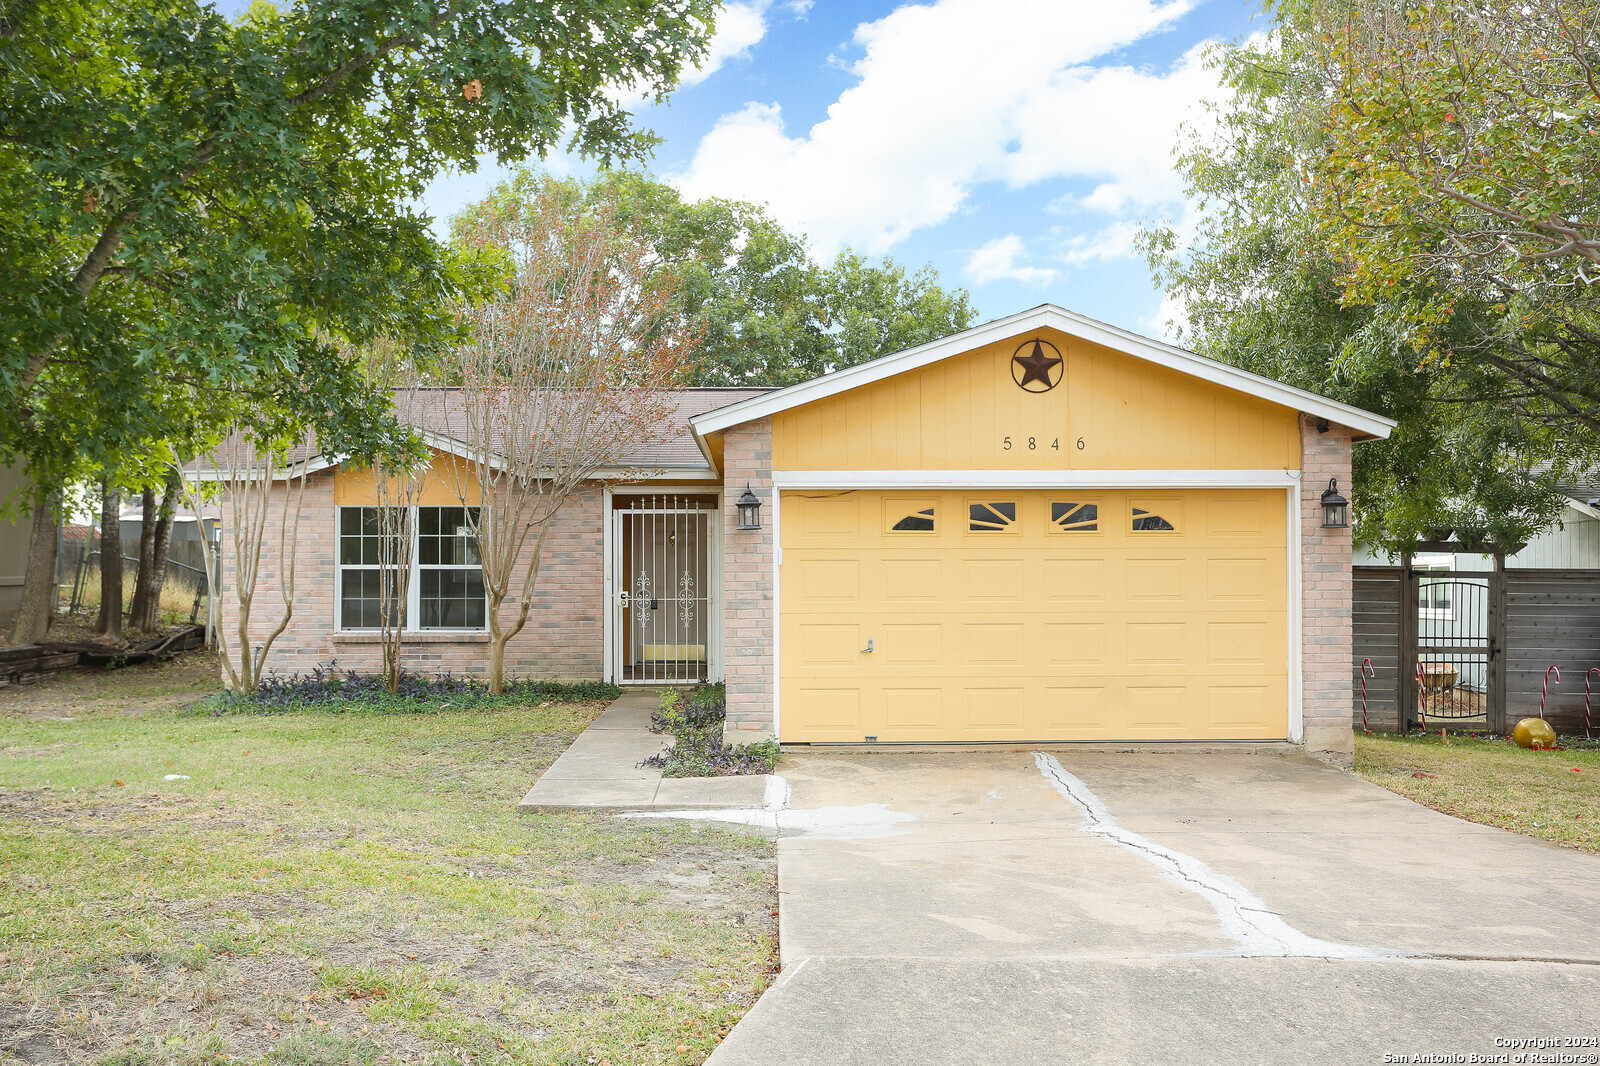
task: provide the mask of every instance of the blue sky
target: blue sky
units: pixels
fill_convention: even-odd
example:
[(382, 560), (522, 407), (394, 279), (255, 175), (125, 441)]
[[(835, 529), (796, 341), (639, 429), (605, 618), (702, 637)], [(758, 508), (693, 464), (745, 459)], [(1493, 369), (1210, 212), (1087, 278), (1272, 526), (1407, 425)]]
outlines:
[[(926, 0), (922, 3), (741, 0), (725, 5), (709, 59), (662, 105), (638, 108), (639, 122), (664, 138), (648, 169), (692, 196), (715, 195), (766, 203), (778, 221), (808, 237), (815, 256), (824, 262), (845, 246), (912, 265), (933, 264), (945, 284), (969, 288), (984, 320), (1049, 301), (1146, 334), (1159, 334), (1169, 314), (1130, 238), (1145, 218), (1183, 223), (1185, 210), (1171, 156), (1179, 121), (1199, 119), (1199, 100), (1217, 97), (1216, 77), (1198, 59), (1206, 42), (1233, 40), (1264, 28), (1255, 5), (1244, 0)], [(441, 175), (421, 205), (440, 221), (486, 192), (506, 171), (487, 158), (477, 173)], [(590, 170), (583, 162), (555, 157), (546, 164), (557, 172)]]

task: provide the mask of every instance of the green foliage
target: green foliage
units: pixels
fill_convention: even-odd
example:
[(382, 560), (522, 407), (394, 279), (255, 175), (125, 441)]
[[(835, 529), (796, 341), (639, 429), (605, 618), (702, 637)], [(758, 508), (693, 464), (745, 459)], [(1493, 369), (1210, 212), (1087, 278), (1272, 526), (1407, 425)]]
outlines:
[(221, 691), (197, 703), (185, 713), (210, 716), (309, 713), (344, 715), (409, 715), (480, 710), (496, 710), (557, 703), (589, 703), (615, 700), (622, 692), (616, 684), (595, 680), (568, 682), (552, 680), (507, 679), (502, 693), (492, 693), (485, 683), (472, 679), (444, 678), (428, 681), (404, 674), (398, 692), (392, 691), (381, 676), (319, 671), (311, 677), (276, 678), (268, 676), (254, 693)]
[(784, 386), (955, 333), (972, 325), (977, 315), (964, 289), (944, 289), (930, 266), (911, 274), (890, 258), (876, 266), (847, 249), (826, 268), (810, 262), (803, 237), (784, 230), (759, 205), (720, 199), (687, 201), (672, 187), (632, 170), (605, 170), (589, 181), (555, 179), (531, 169), (523, 169), (453, 221), (456, 235), (551, 193), (592, 208), (611, 203), (630, 232), (645, 238), (676, 278), (678, 311), (701, 335), (699, 366), (690, 383), (702, 386)]
[(490, 274), (437, 242), (412, 202), (442, 169), (472, 170), (486, 151), (512, 160), (566, 146), (601, 159), (638, 159), (652, 144), (607, 88), (624, 80), (658, 96), (706, 49), (714, 8), (710, 0), (615, 4), (607, 0), (487, 0), (462, 8), (420, 0), (322, 0), (279, 7), (258, 2), (236, 21), (195, 0), (67, 1), (6, 0), (0, 17), (0, 388), (0, 461), (22, 452), (37, 469), (64, 469), (74, 451), (126, 452), (143, 441), (184, 440), (193, 446), (242, 418), (268, 440), (316, 433), (324, 449), (365, 457), (396, 443), (386, 396), (366, 386), (353, 347), (387, 336), (422, 360), (460, 340), (453, 303), (481, 291)]
[(736, 745), (726, 741), (723, 732), (726, 715), (726, 693), (724, 683), (698, 685), (684, 695), (677, 689), (668, 689), (661, 693), (658, 711), (652, 715), (651, 730), (657, 733), (670, 733), (675, 739), (673, 746), (662, 754), (647, 759), (640, 765), (660, 768), (665, 776), (674, 778), (758, 774), (772, 773), (781, 755), (781, 748), (776, 741), (764, 741), (746, 745)]
[[(1190, 139), (1179, 159), (1198, 218), (1194, 238), (1184, 247), (1171, 229), (1147, 229), (1142, 240), (1158, 277), (1186, 312), (1183, 340), (1202, 354), (1387, 415), (1400, 423), (1390, 440), (1358, 445), (1353, 499), (1358, 539), (1379, 548), (1404, 552), (1439, 529), (1454, 529), (1459, 539), (1515, 544), (1554, 524), (1564, 506), (1556, 485), (1594, 460), (1596, 439), (1517, 385), (1490, 338), (1503, 334), (1509, 311), (1489, 301), (1457, 300), (1443, 318), (1424, 310), (1438, 288), (1424, 270), (1369, 291), (1351, 287), (1361, 270), (1350, 244), (1332, 240), (1334, 203), (1344, 195), (1319, 168), (1330, 155), (1329, 84), (1318, 58), (1323, 43), (1320, 5), (1283, 5), (1270, 40), (1222, 49), (1211, 57), (1234, 96), (1217, 114), (1217, 136)], [(1371, 149), (1391, 130), (1372, 124), (1362, 129)]]

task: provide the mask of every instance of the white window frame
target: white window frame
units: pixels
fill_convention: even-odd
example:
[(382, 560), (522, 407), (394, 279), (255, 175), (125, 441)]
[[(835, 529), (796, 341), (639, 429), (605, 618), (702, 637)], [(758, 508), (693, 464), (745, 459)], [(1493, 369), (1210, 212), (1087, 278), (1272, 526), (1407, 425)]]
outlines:
[[(1439, 608), (1424, 605), (1423, 592), (1431, 587), (1431, 583), (1419, 580), (1418, 611), (1419, 618), (1430, 619), (1453, 620), (1455, 616), (1453, 593), (1447, 606)], [(1446, 554), (1417, 555), (1413, 560), (1413, 567), (1418, 570), (1429, 572), (1439, 571), (1447, 573), (1454, 571), (1454, 555)]]
[[(409, 559), (410, 572), (402, 633), (414, 634), (484, 633), (488, 631), (486, 608), (484, 625), (479, 627), (422, 627), (416, 624), (421, 612), (420, 578), (424, 568), (420, 561), (420, 510), (424, 507), (448, 507), (465, 506), (458, 504), (440, 505), (411, 505)], [(377, 633), (380, 627), (347, 627), (343, 625), (343, 575), (346, 570), (372, 570), (371, 566), (360, 564), (343, 564), (342, 559), (342, 514), (347, 510), (376, 509), (377, 505), (338, 505), (335, 510), (335, 589), (334, 604), (336, 631), (347, 633)], [(472, 565), (456, 565), (428, 564), (427, 570), (471, 570)]]

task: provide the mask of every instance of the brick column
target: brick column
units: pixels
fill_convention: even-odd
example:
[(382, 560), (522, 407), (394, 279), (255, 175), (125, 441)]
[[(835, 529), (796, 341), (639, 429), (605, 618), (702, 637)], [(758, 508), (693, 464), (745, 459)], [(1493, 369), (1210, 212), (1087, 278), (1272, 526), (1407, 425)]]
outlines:
[[(725, 730), (732, 741), (746, 743), (774, 736), (774, 683), (773, 668), (774, 622), (773, 556), (775, 511), (771, 475), (772, 457), (770, 420), (765, 418), (728, 429), (724, 438), (723, 564), (722, 591), (724, 625), (723, 653), (727, 688), (727, 720)], [(737, 502), (748, 486), (762, 502), (760, 531), (738, 531)]]
[(1352, 438), (1350, 429), (1333, 423), (1325, 433), (1318, 430), (1319, 418), (1301, 414), (1302, 468), (1301, 500), (1302, 700), (1305, 752), (1345, 768), (1353, 763), (1354, 742), (1352, 724), (1352, 530), (1322, 528), (1321, 496), (1331, 478), (1337, 478), (1340, 495), (1350, 498)]

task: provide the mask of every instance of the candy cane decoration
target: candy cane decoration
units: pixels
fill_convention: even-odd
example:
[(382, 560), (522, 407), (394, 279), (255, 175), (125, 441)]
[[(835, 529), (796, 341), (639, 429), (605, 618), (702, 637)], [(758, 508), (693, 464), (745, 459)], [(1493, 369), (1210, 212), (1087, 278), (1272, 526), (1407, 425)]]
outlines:
[(1600, 667), (1596, 667), (1589, 670), (1585, 678), (1586, 687), (1585, 706), (1585, 740), (1591, 739), (1591, 703), (1590, 680), (1594, 674), (1600, 673)]
[(1415, 675), (1418, 687), (1419, 703), (1419, 718), (1425, 734), (1426, 730), (1426, 716), (1425, 711), (1427, 698), (1425, 665), (1419, 661), (1416, 666)]
[[(1368, 720), (1367, 680), (1369, 676), (1376, 678), (1376, 671), (1370, 658), (1364, 658), (1360, 668), (1363, 717), (1363, 733), (1369, 733)], [(1595, 668), (1592, 672), (1600, 672), (1600, 668)]]
[(1544, 714), (1546, 698), (1549, 682), (1550, 674), (1554, 671), (1556, 683), (1559, 684), (1561, 680), (1559, 668), (1553, 664), (1545, 671), (1544, 682), (1541, 693), (1541, 701), (1539, 713), (1540, 720), (1544, 720)]

